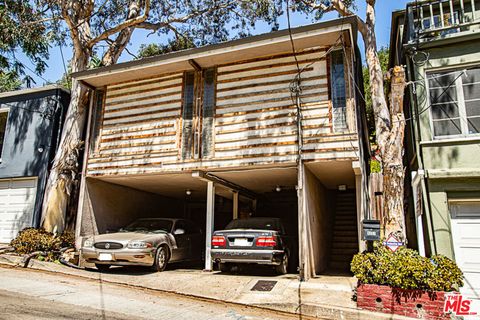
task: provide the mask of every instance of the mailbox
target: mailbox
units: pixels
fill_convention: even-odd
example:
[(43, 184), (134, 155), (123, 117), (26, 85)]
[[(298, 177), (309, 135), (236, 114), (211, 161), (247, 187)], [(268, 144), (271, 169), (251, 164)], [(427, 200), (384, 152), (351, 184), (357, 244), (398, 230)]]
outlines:
[(380, 221), (378, 220), (363, 220), (363, 240), (369, 241), (373, 241), (380, 240)]

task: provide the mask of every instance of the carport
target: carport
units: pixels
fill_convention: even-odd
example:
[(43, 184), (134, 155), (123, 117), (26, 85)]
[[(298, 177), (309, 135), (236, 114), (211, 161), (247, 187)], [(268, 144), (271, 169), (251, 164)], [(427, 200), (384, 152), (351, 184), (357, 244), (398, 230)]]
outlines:
[(213, 266), (210, 258), (211, 238), (213, 231), (223, 229), (232, 219), (250, 217), (277, 217), (282, 219), (289, 233), (294, 239), (298, 252), (292, 252), (290, 262), (290, 272), (296, 272), (297, 267), (306, 278), (322, 274), (326, 271), (348, 271), (352, 255), (359, 251), (358, 225), (360, 208), (357, 207), (361, 193), (360, 175), (353, 161), (335, 162), (314, 162), (305, 164), (302, 179), (298, 180), (297, 166), (271, 167), (219, 171), (193, 171), (178, 173), (118, 176), (87, 177), (85, 193), (80, 210), (80, 235), (101, 234), (121, 227), (138, 218), (155, 217), (166, 217), (185, 218), (193, 221), (203, 230), (205, 237), (205, 270), (212, 270)]
[[(210, 242), (213, 231), (224, 228), (232, 219), (254, 216), (281, 217), (293, 238), (298, 239), (298, 229), (297, 172), (296, 167), (266, 167), (248, 170), (235, 170), (208, 172), (202, 171), (140, 175), (87, 177), (85, 183), (85, 193), (79, 209), (80, 235), (100, 234), (115, 230), (138, 218), (155, 217), (165, 217), (186, 218), (194, 221), (205, 233), (205, 270), (213, 270), (210, 255)], [(290, 270), (296, 270), (296, 261)], [(292, 263), (299, 254), (294, 253)]]

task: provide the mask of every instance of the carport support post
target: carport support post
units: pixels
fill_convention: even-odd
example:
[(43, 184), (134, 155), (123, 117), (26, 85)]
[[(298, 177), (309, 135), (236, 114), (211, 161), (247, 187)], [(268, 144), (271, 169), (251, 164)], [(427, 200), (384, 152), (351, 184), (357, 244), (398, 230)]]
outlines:
[(211, 257), (211, 241), (213, 233), (214, 219), (215, 192), (215, 184), (211, 181), (207, 181), (207, 199), (206, 222), (206, 239), (205, 262), (205, 266), (204, 271), (212, 271), (213, 264)]
[(239, 193), (237, 192), (233, 192), (233, 219), (238, 219), (239, 203)]

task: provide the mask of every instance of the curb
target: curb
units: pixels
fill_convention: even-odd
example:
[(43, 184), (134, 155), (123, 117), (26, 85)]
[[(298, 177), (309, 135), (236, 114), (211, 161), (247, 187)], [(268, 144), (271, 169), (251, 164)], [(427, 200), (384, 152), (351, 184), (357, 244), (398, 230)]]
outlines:
[[(309, 318), (314, 319), (355, 320), (411, 320), (412, 318), (373, 312), (359, 309), (345, 308), (330, 305), (308, 304), (301, 304), (301, 305), (290, 303), (275, 303), (249, 304), (226, 300), (219, 299), (169, 290), (149, 287), (142, 285), (138, 285), (125, 282), (102, 279), (103, 282), (117, 285), (149, 291), (153, 293), (158, 292), (164, 293), (217, 303), (232, 304), (243, 307), (256, 308), (286, 315), (293, 315), (301, 317), (306, 320)], [(68, 268), (62, 265), (49, 262), (45, 262), (31, 259), (27, 269), (31, 269), (39, 271), (57, 274), (59, 273), (70, 276), (83, 278), (89, 280), (98, 280), (98, 278), (78, 273), (72, 270), (72, 272), (67, 272)], [(0, 266), (14, 267), (23, 269), (23, 258), (19, 256), (2, 254), (0, 257)], [(59, 267), (66, 269), (64, 270), (54, 270)]]

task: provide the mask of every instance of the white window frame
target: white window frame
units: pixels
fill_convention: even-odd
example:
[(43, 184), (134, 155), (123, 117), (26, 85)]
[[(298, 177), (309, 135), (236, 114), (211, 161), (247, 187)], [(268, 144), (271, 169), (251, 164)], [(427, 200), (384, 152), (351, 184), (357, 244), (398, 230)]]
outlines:
[(10, 108), (8, 107), (0, 107), (0, 113), (7, 113), (7, 118), (5, 126), (5, 133), (3, 139), (2, 145), (2, 149), (0, 151), (0, 163), (4, 162), (3, 161), (3, 153), (4, 151), (6, 134), (8, 126), (8, 117), (9, 119), (8, 115), (10, 111)]
[(478, 66), (478, 64), (471, 64), (467, 65), (461, 65), (453, 67), (439, 68), (435, 68), (429, 69), (425, 71), (425, 84), (427, 99), (427, 105), (429, 108), (429, 118), (432, 140), (448, 140), (452, 139), (465, 138), (480, 137), (480, 133), (476, 133), (468, 134), (468, 122), (466, 112), (465, 100), (464, 96), (463, 87), (463, 83), (460, 79), (463, 77), (459, 77), (455, 82), (455, 85), (457, 97), (457, 104), (459, 109), (459, 113), (461, 134), (451, 135), (435, 136), (433, 116), (432, 105), (430, 97), (430, 92), (429, 75), (433, 73), (450, 72), (456, 72), (454, 71), (462, 72), (464, 68), (471, 66)]

